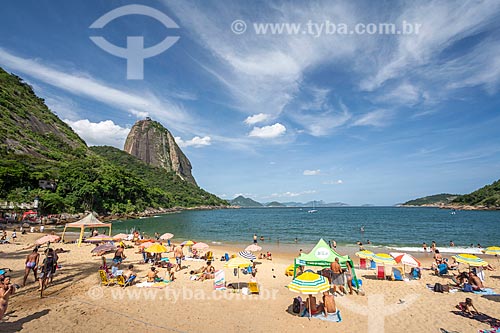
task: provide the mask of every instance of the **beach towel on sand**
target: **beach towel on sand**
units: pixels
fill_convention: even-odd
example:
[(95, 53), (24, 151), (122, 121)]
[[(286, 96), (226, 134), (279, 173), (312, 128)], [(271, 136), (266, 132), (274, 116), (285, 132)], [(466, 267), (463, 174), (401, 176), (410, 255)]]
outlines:
[(316, 318), (321, 320), (333, 322), (341, 322), (342, 320), (340, 312), (340, 310), (337, 310), (335, 313), (329, 314), (328, 315), (326, 318), (323, 313), (317, 314), (312, 316), (312, 318)]
[(484, 289), (477, 291), (473, 291), (473, 293), (483, 295), (500, 295), (500, 294), (496, 293), (493, 289), (489, 288), (484, 288)]

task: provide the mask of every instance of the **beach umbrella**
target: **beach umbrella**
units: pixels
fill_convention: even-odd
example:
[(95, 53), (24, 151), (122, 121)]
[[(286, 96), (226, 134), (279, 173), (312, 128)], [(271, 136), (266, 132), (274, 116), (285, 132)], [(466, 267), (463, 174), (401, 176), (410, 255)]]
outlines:
[(367, 250), (363, 250), (355, 253), (355, 255), (363, 259), (372, 259), (372, 258), (374, 254), (372, 251)]
[(396, 262), (393, 257), (388, 254), (384, 253), (378, 253), (373, 255), (372, 260), (376, 262), (377, 263), (385, 265), (395, 265), (396, 263)]
[(113, 238), (109, 236), (104, 234), (100, 234), (89, 238), (84, 241), (89, 242), (99, 242), (112, 241), (113, 239)]
[(110, 243), (106, 243), (101, 245), (100, 245), (91, 250), (91, 253), (97, 253), (103, 251), (107, 252), (114, 251), (117, 249), (116, 246)]
[(390, 255), (394, 257), (395, 261), (399, 264), (403, 264), (403, 274), (405, 271), (405, 266), (416, 267), (421, 267), (421, 262), (411, 255), (406, 253), (390, 253)]
[(167, 248), (164, 246), (158, 243), (154, 243), (154, 244), (148, 247), (145, 251), (151, 253), (162, 253), (167, 252)]
[(191, 246), (195, 244), (196, 243), (190, 240), (186, 241), (185, 241), (181, 243), (181, 245), (186, 246)]
[(46, 235), (36, 240), (35, 243), (37, 245), (41, 245), (50, 242), (57, 242), (60, 240), (60, 236), (54, 235)]
[[(293, 279), (287, 286), (290, 291), (299, 293), (308, 294), (310, 295), (319, 293), (324, 292), (330, 289), (330, 285), (325, 277), (312, 272), (307, 271)], [(309, 317), (311, 317), (311, 311), (307, 311), (309, 312)], [(311, 309), (311, 305), (310, 303), (309, 309)]]
[(167, 240), (173, 238), (174, 235), (170, 233), (166, 233), (162, 235), (161, 234), (160, 239), (165, 240)]
[(499, 254), (500, 256), (500, 247), (496, 246), (490, 246), (492, 247), (487, 247), (484, 251), (485, 254), (498, 256)]
[(255, 260), (256, 258), (256, 256), (250, 252), (246, 251), (241, 251), (237, 253), (239, 254), (238, 255), (243, 258), (246, 259), (251, 260)]
[(255, 252), (263, 250), (262, 249), (262, 247), (261, 247), (256, 244), (252, 244), (248, 246), (245, 249), (245, 251)]
[(154, 243), (155, 245), (155, 243), (148, 241), (149, 242), (145, 242), (141, 244), (140, 243), (140, 247), (145, 248), (147, 248), (153, 245)]
[(129, 236), (128, 234), (120, 233), (112, 237), (113, 240), (122, 240), (128, 238)]
[(240, 257), (235, 257), (226, 262), (224, 265), (225, 268), (232, 268), (237, 270), (238, 284), (238, 290), (240, 289), (239, 286), (239, 268), (242, 268), (247, 267), (251, 265), (251, 262), (247, 259)]
[(209, 248), (209, 245), (205, 243), (201, 242), (199, 242), (195, 244), (192, 247), (192, 249), (199, 250), (203, 250)]
[(487, 262), (480, 258), (474, 255), (470, 254), (459, 254), (454, 256), (457, 262), (467, 264), (470, 266), (476, 267), (483, 266), (487, 266), (488, 264)]

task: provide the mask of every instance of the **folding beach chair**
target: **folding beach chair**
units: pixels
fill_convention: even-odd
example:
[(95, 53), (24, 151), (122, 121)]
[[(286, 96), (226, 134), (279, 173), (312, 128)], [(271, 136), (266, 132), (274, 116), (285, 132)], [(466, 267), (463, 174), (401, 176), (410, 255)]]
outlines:
[(248, 285), (249, 292), (252, 294), (260, 294), (260, 292), (259, 287), (257, 282), (249, 282)]
[(212, 251), (208, 251), (206, 254), (206, 260), (208, 261), (212, 261), (214, 260), (213, 253)]
[(113, 284), (117, 283), (116, 282), (116, 279), (112, 278), (109, 278), (108, 275), (105, 270), (100, 270), (98, 271), (101, 281), (102, 285), (110, 286), (108, 285)]
[(403, 281), (403, 273), (401, 269), (397, 267), (393, 267), (392, 270), (393, 280), (396, 281)]
[(366, 260), (365, 258), (360, 258), (359, 267), (359, 269), (367, 269)]
[(124, 276), (122, 275), (118, 275), (116, 278), (116, 283), (120, 286), (125, 286), (126, 282)]
[(379, 265), (378, 267), (377, 265), (377, 279), (385, 279), (385, 267), (383, 265)]
[(217, 290), (225, 290), (226, 288), (225, 278), (225, 274), (223, 270), (219, 270), (215, 272), (214, 279), (214, 289)]
[(376, 261), (371, 260), (370, 263), (370, 269), (376, 269), (377, 267), (376, 263), (374, 262)]
[(438, 274), (439, 276), (448, 274), (448, 269), (447, 265), (443, 263), (444, 264), (440, 264), (437, 266)]

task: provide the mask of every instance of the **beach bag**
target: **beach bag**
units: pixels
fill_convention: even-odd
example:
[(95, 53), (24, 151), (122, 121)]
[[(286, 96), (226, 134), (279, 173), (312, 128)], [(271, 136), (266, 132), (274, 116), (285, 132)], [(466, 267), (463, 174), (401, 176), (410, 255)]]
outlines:
[(443, 285), (439, 283), (435, 283), (434, 288), (433, 287), (434, 292), (438, 292), (443, 293), (444, 291)]
[(472, 285), (468, 283), (465, 283), (462, 290), (465, 292), (473, 292)]
[(300, 313), (301, 303), (301, 299), (300, 297), (296, 297), (295, 299), (294, 297), (292, 309), (293, 313)]

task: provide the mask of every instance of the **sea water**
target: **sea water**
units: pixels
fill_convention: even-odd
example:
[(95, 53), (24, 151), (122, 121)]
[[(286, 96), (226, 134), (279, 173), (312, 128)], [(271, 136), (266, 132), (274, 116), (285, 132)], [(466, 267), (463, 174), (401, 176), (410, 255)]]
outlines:
[[(167, 232), (175, 234), (175, 239), (200, 241), (217, 244), (248, 244), (252, 242), (254, 233), (264, 237), (264, 242), (270, 244), (295, 244), (314, 245), (321, 237), (327, 241), (335, 240), (339, 246), (355, 246), (358, 241), (366, 245), (367, 241), (371, 241), (371, 247), (386, 247), (399, 251), (423, 251), (421, 243), (426, 242), (429, 248), (432, 241), (436, 241), (438, 248), (443, 252), (458, 253), (481, 253), (476, 244), (480, 243), (482, 247), (500, 245), (500, 211), (458, 211), (452, 215), (450, 210), (431, 208), (371, 207), (346, 207), (324, 208), (319, 207), (316, 213), (308, 213), (308, 208), (264, 208), (185, 211), (134, 220), (119, 221), (113, 222), (113, 233), (128, 232), (133, 228), (152, 236), (156, 231), (160, 234)], [(450, 240), (454, 242), (456, 247), (449, 247)]]

